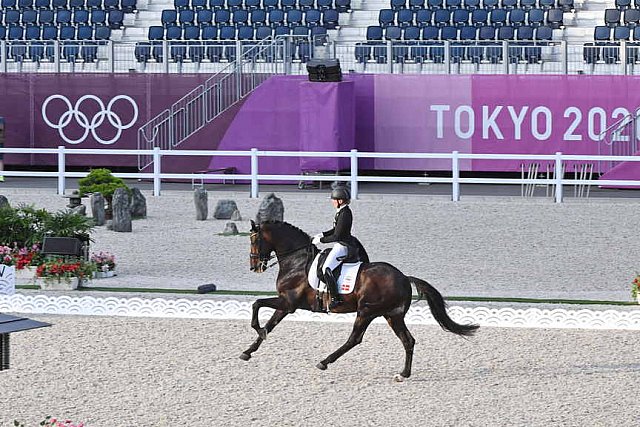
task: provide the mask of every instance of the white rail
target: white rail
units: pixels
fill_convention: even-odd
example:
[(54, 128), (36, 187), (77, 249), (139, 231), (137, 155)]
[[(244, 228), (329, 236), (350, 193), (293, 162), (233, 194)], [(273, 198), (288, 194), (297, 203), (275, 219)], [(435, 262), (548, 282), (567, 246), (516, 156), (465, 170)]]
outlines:
[[(554, 198), (556, 203), (561, 203), (563, 199), (563, 185), (578, 185), (593, 184), (594, 180), (582, 179), (565, 179), (563, 175), (563, 163), (569, 161), (633, 161), (640, 162), (640, 156), (584, 155), (566, 155), (559, 152), (552, 155), (514, 154), (476, 154), (454, 151), (450, 153), (390, 153), (360, 152), (354, 149), (348, 152), (263, 151), (254, 148), (248, 151), (182, 150), (162, 150), (157, 147), (152, 150), (94, 149), (66, 149), (63, 145), (55, 149), (37, 148), (0, 148), (0, 153), (33, 154), (47, 154), (56, 155), (58, 160), (58, 171), (43, 172), (7, 170), (0, 173), (5, 176), (28, 177), (56, 177), (58, 182), (58, 194), (64, 194), (66, 178), (78, 178), (86, 176), (88, 172), (66, 172), (66, 156), (75, 155), (148, 155), (153, 157), (153, 173), (113, 173), (117, 177), (131, 179), (153, 179), (153, 196), (160, 196), (162, 179), (183, 179), (187, 180), (200, 179), (238, 179), (250, 181), (250, 198), (259, 197), (259, 182), (267, 180), (290, 181), (350, 181), (352, 198), (358, 198), (358, 183), (363, 182), (432, 183), (448, 183), (452, 185), (452, 201), (460, 201), (460, 184), (530, 184), (553, 185), (556, 189)], [(460, 160), (468, 159), (501, 160), (533, 160), (554, 162), (555, 173), (553, 178), (542, 179), (520, 178), (472, 178), (460, 176)], [(436, 159), (451, 159), (452, 177), (374, 176), (358, 176), (358, 160), (365, 158)], [(266, 157), (301, 157), (350, 158), (350, 175), (311, 175), (259, 174), (259, 159)], [(249, 157), (251, 161), (251, 173), (245, 174), (162, 173), (162, 158), (166, 156), (224, 156)], [(598, 180), (597, 185), (604, 186), (640, 187), (640, 180)]]

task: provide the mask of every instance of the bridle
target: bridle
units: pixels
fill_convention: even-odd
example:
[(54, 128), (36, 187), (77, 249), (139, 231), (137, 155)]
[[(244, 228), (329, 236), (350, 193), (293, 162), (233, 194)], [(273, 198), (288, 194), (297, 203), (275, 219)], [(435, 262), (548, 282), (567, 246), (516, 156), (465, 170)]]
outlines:
[[(261, 242), (262, 240), (262, 236), (259, 230), (250, 234), (250, 238), (253, 240), (254, 236), (258, 236), (255, 239), (255, 245), (256, 243), (258, 254), (250, 252), (250, 259), (258, 259), (262, 265), (262, 271), (266, 271), (267, 269), (276, 265), (279, 261), (284, 259), (289, 256), (303, 249), (307, 249), (312, 246), (311, 242), (305, 244), (297, 248), (278, 254), (271, 255), (271, 253), (264, 255), (260, 253)], [(279, 258), (270, 264), (267, 263), (274, 258)], [(255, 270), (252, 266), (251, 270)]]

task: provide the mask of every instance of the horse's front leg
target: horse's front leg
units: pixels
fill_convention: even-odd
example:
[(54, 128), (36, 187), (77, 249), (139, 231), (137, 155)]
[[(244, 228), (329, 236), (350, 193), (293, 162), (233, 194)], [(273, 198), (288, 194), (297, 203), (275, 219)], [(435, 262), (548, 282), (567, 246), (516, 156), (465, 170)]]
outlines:
[[(253, 311), (251, 325), (254, 330), (258, 333), (258, 337), (254, 343), (244, 352), (239, 356), (243, 360), (249, 360), (252, 353), (258, 349), (267, 336), (275, 327), (289, 313), (286, 309), (288, 305), (286, 301), (278, 297), (274, 298), (260, 299), (253, 304)], [(262, 329), (259, 323), (259, 310), (263, 307), (272, 308), (276, 310)]]

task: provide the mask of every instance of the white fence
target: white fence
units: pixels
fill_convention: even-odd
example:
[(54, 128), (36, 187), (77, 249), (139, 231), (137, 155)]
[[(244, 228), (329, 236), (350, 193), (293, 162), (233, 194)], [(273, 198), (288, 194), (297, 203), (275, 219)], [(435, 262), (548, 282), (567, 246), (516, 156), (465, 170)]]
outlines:
[[(567, 155), (558, 152), (553, 155), (500, 154), (476, 154), (455, 152), (447, 153), (385, 153), (361, 152), (355, 149), (347, 152), (262, 151), (254, 148), (248, 151), (186, 150), (162, 150), (157, 147), (151, 150), (91, 149), (67, 149), (61, 145), (57, 149), (7, 148), (0, 148), (0, 153), (35, 154), (47, 154), (56, 155), (58, 160), (58, 171), (50, 172), (22, 171), (5, 171), (1, 174), (8, 177), (56, 177), (58, 182), (57, 188), (59, 194), (64, 194), (67, 178), (80, 178), (86, 176), (88, 172), (66, 172), (66, 157), (74, 155), (150, 155), (153, 159), (153, 173), (114, 173), (117, 177), (131, 179), (152, 179), (154, 196), (160, 196), (162, 179), (202, 180), (213, 179), (220, 180), (237, 179), (250, 181), (250, 198), (259, 197), (259, 181), (350, 181), (352, 198), (358, 198), (358, 183), (363, 182), (428, 183), (446, 183), (451, 184), (452, 201), (460, 201), (460, 184), (530, 184), (549, 185), (555, 187), (555, 202), (561, 203), (563, 199), (563, 185), (592, 185), (595, 181), (586, 179), (564, 179), (564, 166), (566, 162), (627, 161), (640, 161), (640, 156), (613, 156)], [(450, 159), (452, 177), (375, 176), (358, 176), (358, 161), (367, 158), (424, 159)], [(460, 161), (473, 159), (496, 160), (515, 160), (543, 162), (553, 162), (554, 166), (553, 178), (473, 178), (460, 176)], [(259, 160), (268, 157), (297, 157), (350, 158), (350, 175), (309, 175), (259, 174)], [(251, 161), (251, 174), (179, 173), (162, 173), (161, 164), (164, 156), (222, 156), (249, 157)], [(640, 180), (598, 180), (597, 184), (603, 186), (640, 187)]]

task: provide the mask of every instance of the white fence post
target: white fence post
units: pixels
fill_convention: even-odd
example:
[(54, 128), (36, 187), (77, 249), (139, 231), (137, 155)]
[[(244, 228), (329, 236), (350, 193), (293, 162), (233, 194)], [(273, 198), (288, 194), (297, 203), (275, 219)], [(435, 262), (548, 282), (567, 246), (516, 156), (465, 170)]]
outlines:
[(563, 197), (563, 187), (562, 183), (563, 177), (562, 154), (561, 152), (555, 152), (555, 181), (556, 179), (555, 186), (556, 190), (555, 197), (555, 203), (562, 203)]
[(250, 198), (258, 198), (259, 193), (258, 184), (258, 153), (256, 148), (251, 148), (251, 188)]
[(452, 201), (457, 202), (460, 200), (459, 165), (459, 156), (458, 158), (459, 152), (454, 150), (452, 153)]
[(352, 149), (350, 152), (350, 164), (351, 186), (351, 195), (353, 199), (358, 199), (358, 180), (357, 182), (358, 174), (358, 153), (356, 149)]
[(161, 160), (160, 147), (153, 147), (153, 193), (155, 197), (160, 196), (161, 192), (161, 180), (160, 176), (161, 172)]
[(65, 189), (65, 168), (66, 170), (65, 147), (63, 146), (58, 146), (58, 194), (64, 195)]

